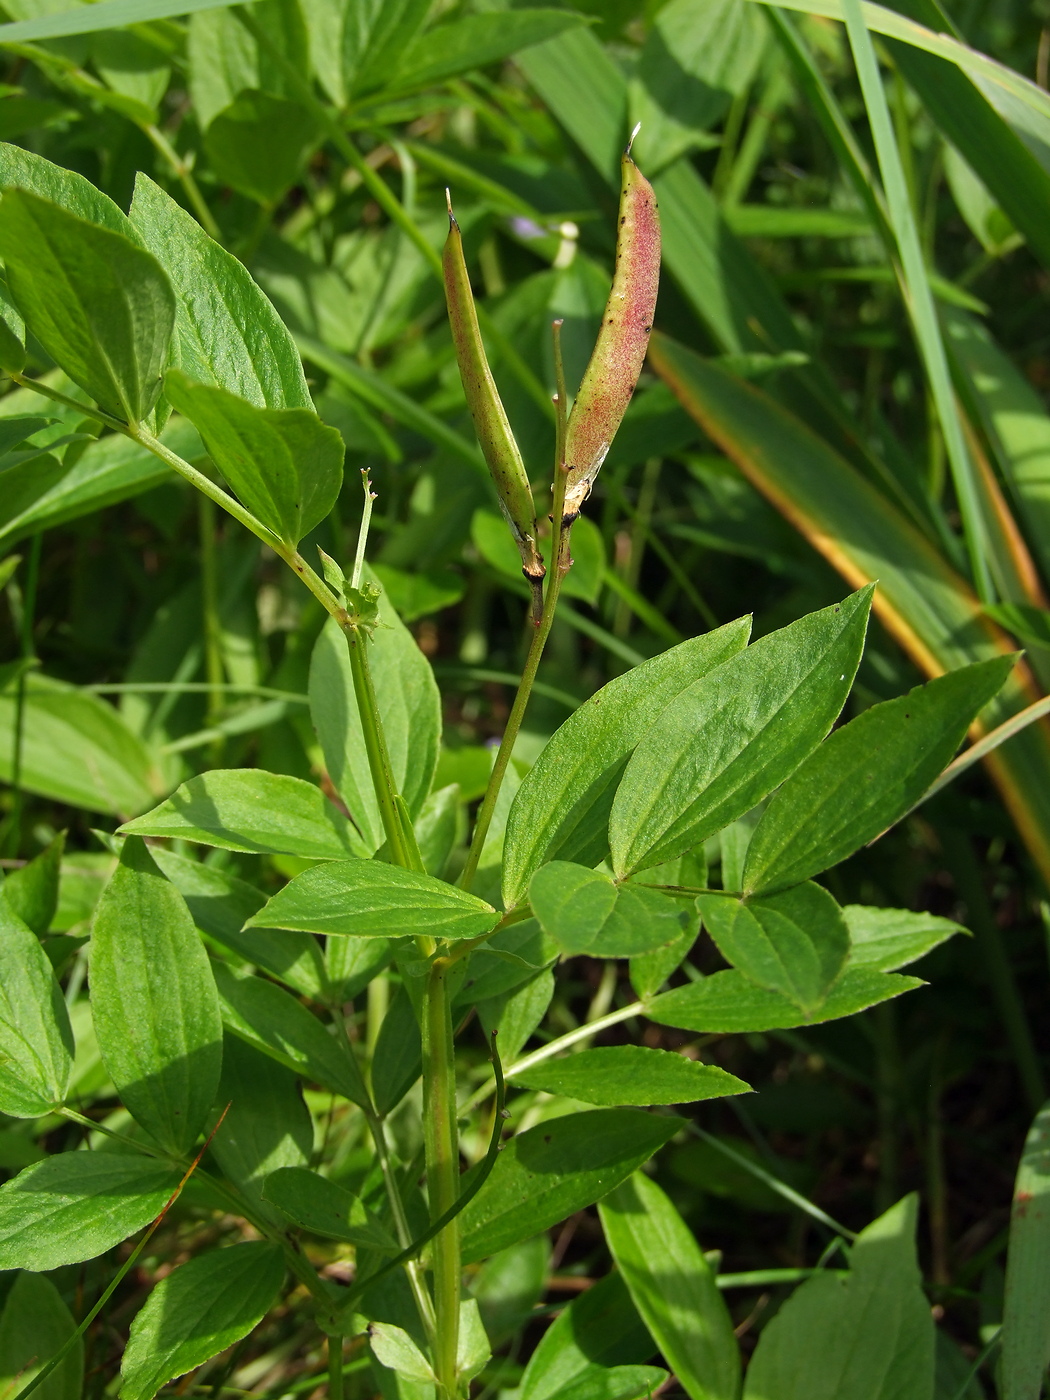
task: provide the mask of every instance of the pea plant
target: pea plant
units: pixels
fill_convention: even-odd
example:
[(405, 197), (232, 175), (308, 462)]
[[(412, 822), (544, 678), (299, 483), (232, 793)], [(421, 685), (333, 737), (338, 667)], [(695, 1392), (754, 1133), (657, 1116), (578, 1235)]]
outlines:
[[(343, 442), (316, 414), (293, 340), (250, 274), (157, 185), (140, 175), (128, 215), (82, 178), (20, 149), (0, 147), (0, 253), (4, 264), (0, 364), (14, 382), (79, 415), (81, 435), (120, 434), (157, 456), (258, 538), (295, 573), (328, 615), (312, 656), (309, 701), (326, 771), (321, 784), (261, 770), (217, 769), (193, 778), (111, 838), (118, 862), (95, 913), (89, 944), (90, 1027), (121, 1108), (97, 1122), (68, 1093), (76, 1040), (47, 939), (58, 868), (53, 849), (8, 879), (0, 893), (0, 1111), (13, 1117), (69, 1119), (89, 1132), (81, 1146), (28, 1165), (0, 1189), (0, 1270), (19, 1270), (3, 1318), (47, 1310), (46, 1273), (93, 1259), (146, 1230), (118, 1272), (44, 1355), (30, 1356), (11, 1393), (75, 1394), (82, 1336), (182, 1191), (201, 1209), (244, 1222), (238, 1241), (198, 1252), (162, 1277), (133, 1321), (121, 1364), (121, 1400), (143, 1400), (248, 1337), (287, 1293), (305, 1291), (327, 1346), (330, 1397), (343, 1395), (348, 1357), (364, 1357), (385, 1397), (458, 1400), (475, 1380), (500, 1385), (479, 1280), (552, 1227), (595, 1203), (616, 1269), (548, 1327), (521, 1376), (521, 1400), (635, 1400), (667, 1382), (658, 1353), (693, 1400), (791, 1400), (819, 1395), (933, 1397), (934, 1326), (915, 1262), (915, 1199), (905, 1199), (854, 1239), (844, 1230), (763, 1334), (746, 1374), (713, 1266), (644, 1164), (696, 1121), (671, 1109), (750, 1089), (714, 1063), (640, 1043), (647, 1023), (693, 1034), (762, 1032), (845, 1017), (922, 985), (899, 970), (959, 930), (944, 918), (840, 904), (816, 878), (894, 825), (939, 783), (975, 718), (1004, 683), (1016, 658), (1007, 654), (953, 671), (837, 726), (862, 656), (872, 587), (751, 642), (747, 616), (677, 645), (612, 680), (560, 726), (523, 778), (511, 759), (571, 558), (571, 534), (641, 373), (657, 301), (661, 233), (653, 189), (625, 152), (614, 279), (600, 334), (570, 412), (555, 324), (557, 443), (549, 501), (541, 510), (489, 369), (453, 209), (443, 260), (449, 317), (468, 406), (532, 595), (528, 659), (471, 831), (461, 837), (459, 790), (433, 786), (442, 719), (431, 666), (380, 591), (366, 561), (371, 483), (354, 560), (303, 558), (299, 542), (330, 514), (342, 483)], [(560, 961), (599, 958), (633, 995), (569, 1032), (542, 1028)], [(193, 851), (197, 847), (278, 857), (288, 882), (270, 896)], [(365, 1165), (355, 1172), (315, 1124), (323, 1100), (359, 1124)], [(702, 925), (727, 966), (702, 976), (689, 959)], [(464, 1055), (481, 1028), (492, 1064), (480, 1079)], [(26, 336), (56, 369), (28, 378)]]

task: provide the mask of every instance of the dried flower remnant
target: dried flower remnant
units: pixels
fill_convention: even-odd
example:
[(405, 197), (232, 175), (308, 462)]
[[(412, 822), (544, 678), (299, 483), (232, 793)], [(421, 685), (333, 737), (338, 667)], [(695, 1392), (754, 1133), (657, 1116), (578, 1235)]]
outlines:
[(533, 591), (537, 616), (542, 607), (542, 581), (546, 570), (536, 544), (537, 527), (533, 497), (524, 464), (488, 364), (464, 256), (461, 232), (452, 210), (450, 195), (447, 190), (449, 230), (443, 254), (443, 273), (449, 319), (458, 365), (477, 436), (497, 489), (500, 506), (513, 535), (522, 559), (522, 570)]
[(630, 157), (630, 142), (621, 160), (621, 189), (616, 259), (613, 282), (597, 340), (568, 421), (565, 455), (568, 476), (564, 509), (566, 522), (574, 520), (590, 491), (626, 411), (642, 369), (652, 328), (658, 290), (661, 247), (660, 225), (655, 191)]

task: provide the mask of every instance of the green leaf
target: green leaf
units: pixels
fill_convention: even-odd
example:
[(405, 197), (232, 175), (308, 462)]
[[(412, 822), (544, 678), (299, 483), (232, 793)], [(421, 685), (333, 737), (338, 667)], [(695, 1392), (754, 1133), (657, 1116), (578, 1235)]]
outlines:
[(529, 9), (499, 13), (471, 15), (435, 26), (418, 37), (405, 53), (392, 79), (392, 87), (398, 91), (432, 85), (505, 58), (535, 44), (546, 41), (583, 22), (583, 16), (554, 9)]
[[(438, 756), (442, 723), (441, 699), (430, 665), (411, 634), (384, 598), (379, 602), (379, 623), (368, 646), (369, 662), (380, 715), (386, 736), (394, 782), (413, 818), (419, 815), (430, 790)], [(386, 839), (373, 788), (345, 636), (333, 621), (322, 629), (312, 654), (309, 683), (310, 711), (332, 783), (342, 797), (371, 855)]]
[(463, 577), (446, 568), (412, 572), (376, 561), (373, 572), (387, 597), (403, 621), (408, 623), (450, 607), (462, 599), (466, 585)]
[(173, 369), (164, 377), (165, 392), (174, 407), (192, 421), (200, 433), (209, 454), (242, 504), (285, 545), (292, 548), (330, 513), (341, 488), (344, 444), (337, 430), (325, 426), (313, 412), (305, 408), (265, 409), (214, 385), (196, 384), (179, 370)]
[(407, 1380), (427, 1384), (436, 1384), (436, 1376), (428, 1359), (405, 1330), (391, 1323), (377, 1322), (369, 1326), (369, 1338), (374, 1356), (381, 1364)]
[(196, 382), (221, 387), (262, 408), (313, 408), (295, 342), (271, 303), (240, 261), (207, 236), (195, 219), (141, 171), (137, 176), (129, 218), (145, 244), (169, 274), (176, 297), (175, 329), (181, 369)]
[(309, 998), (323, 1001), (326, 987), (324, 958), (316, 939), (309, 935), (277, 930), (255, 929), (243, 931), (244, 922), (265, 904), (266, 896), (247, 883), (226, 872), (198, 861), (179, 856), (159, 845), (150, 849), (156, 864), (184, 898), (197, 928), (208, 936)]
[(674, 1205), (657, 1185), (642, 1173), (635, 1173), (598, 1205), (606, 1240), (641, 1315), (678, 1380), (692, 1400), (736, 1400), (740, 1385), (740, 1354), (729, 1313), (717, 1287), (714, 1274)]
[(390, 1253), (398, 1252), (398, 1244), (381, 1223), (357, 1196), (325, 1177), (301, 1167), (285, 1167), (270, 1174), (263, 1189), (264, 1198), (297, 1225), (310, 1233), (352, 1244), (358, 1247)]
[(609, 876), (566, 861), (555, 861), (541, 867), (532, 878), (528, 895), (534, 913), (544, 931), (570, 956), (583, 953), (597, 957), (624, 957), (645, 953), (668, 944), (680, 937), (690, 914), (681, 904), (654, 890), (631, 884), (617, 886)]
[(223, 1023), (226, 1029), (304, 1078), (321, 1084), (362, 1107), (369, 1103), (363, 1082), (346, 1041), (333, 1036), (309, 1010), (293, 996), (265, 979), (253, 976), (239, 977), (222, 964), (215, 964), (213, 970), (218, 992)]
[(142, 840), (126, 840), (118, 866), (101, 898), (94, 917), (91, 968), (91, 1001), (94, 1026), (101, 1054), (128, 1112), (167, 1150), (181, 1155), (195, 1142), (214, 1100), (221, 1067), (222, 1033), (218, 998), (209, 962), (183, 899), (157, 868)]
[(1045, 1304), (1050, 1284), (1050, 1104), (1037, 1113), (1025, 1141), (1017, 1173), (1012, 1204), (1002, 1321), (1001, 1391), (1004, 1400), (1034, 1400), (1039, 1396), (1050, 1358), (1050, 1322)]
[(58, 834), (42, 852), (24, 866), (8, 873), (2, 885), (3, 899), (10, 910), (38, 936), (42, 936), (49, 930), (58, 906), (59, 876), (65, 838), (63, 832)]
[(799, 1287), (763, 1330), (748, 1369), (744, 1391), (747, 1400), (931, 1400), (934, 1376), (934, 1323), (916, 1259), (915, 1236), (918, 1200), (912, 1195), (899, 1202), (860, 1234), (850, 1251), (851, 1269), (846, 1279), (830, 1273), (818, 1274)]
[(968, 932), (963, 926), (946, 918), (903, 910), (850, 905), (842, 908), (851, 941), (849, 967), (865, 967), (884, 972), (892, 972), (917, 960), (955, 934)]
[(420, 1026), (408, 992), (403, 984), (395, 995), (381, 1024), (372, 1058), (371, 1081), (375, 1105), (381, 1115), (389, 1114), (419, 1078), (422, 1070), (422, 1052)]
[(477, 1301), (485, 1331), (493, 1346), (498, 1348), (513, 1337), (528, 1321), (535, 1307), (539, 1306), (546, 1293), (552, 1254), (551, 1243), (547, 1235), (538, 1235), (498, 1253), (480, 1265), (468, 1283), (470, 1293)]
[(818, 1011), (808, 1016), (793, 1002), (779, 993), (757, 987), (735, 969), (719, 972), (694, 983), (661, 994), (648, 1003), (645, 1014), (657, 1023), (696, 1031), (723, 1032), (759, 1031), (816, 1024), (847, 1016), (926, 984), (917, 978), (880, 972), (864, 966), (845, 970)]
[(121, 1400), (149, 1400), (169, 1381), (187, 1373), (247, 1335), (260, 1322), (276, 1300), (284, 1280), (285, 1268), (281, 1246), (264, 1241), (253, 1241), (204, 1252), (162, 1278), (133, 1322), (121, 1365)]
[(223, 1064), (216, 1105), (229, 1108), (212, 1141), (211, 1151), (226, 1177), (239, 1186), (257, 1205), (262, 1213), (284, 1223), (265, 1202), (262, 1189), (270, 1174), (283, 1167), (306, 1167), (314, 1148), (314, 1126), (294, 1075), (235, 1036), (226, 1035), (223, 1044)]
[(628, 1045), (584, 1050), (560, 1059), (546, 1062), (520, 1073), (510, 1074), (511, 1081), (524, 1087), (604, 1106), (629, 1105), (669, 1105), (750, 1092), (752, 1088), (741, 1080), (716, 1067), (695, 1062), (673, 1052)]
[(231, 105), (218, 112), (208, 127), (204, 139), (205, 150), (218, 179), (265, 206), (273, 206), (298, 180), (311, 151), (321, 135), (315, 115), (299, 103), (260, 90), (247, 90), (240, 93)]
[(1001, 688), (1017, 659), (1008, 655), (958, 669), (914, 689), (906, 695), (871, 707), (828, 737), (773, 795), (751, 839), (744, 870), (744, 890), (749, 893), (781, 889), (799, 883), (847, 858), (906, 814), (948, 763), (960, 745), (972, 720)]
[(22, 43), (121, 28), (126, 25), (179, 16), (228, 4), (229, 0), (101, 0), (89, 10), (83, 5), (56, 13), (46, 13), (0, 26), (0, 43)]
[[(580, 1386), (585, 1400), (591, 1385), (595, 1385), (594, 1400), (631, 1400), (641, 1392), (635, 1391), (633, 1378), (621, 1393), (612, 1378), (626, 1364), (630, 1371), (655, 1372), (657, 1368), (634, 1365), (648, 1359), (658, 1349), (639, 1316), (620, 1273), (610, 1272), (562, 1311), (549, 1326), (531, 1355), (521, 1382), (521, 1400), (551, 1400)], [(610, 1379), (603, 1381), (595, 1374), (598, 1370)]]
[(359, 844), (356, 832), (313, 784), (286, 775), (241, 769), (208, 771), (184, 784), (165, 803), (120, 828), (123, 834), (170, 837), (231, 850), (269, 854), (291, 854), (308, 859), (340, 859), (357, 853)]
[(459, 1327), (456, 1371), (461, 1385), (466, 1385), (482, 1371), (492, 1356), (492, 1350), (481, 1315), (477, 1300), (471, 1297), (462, 1300), (460, 1306)]
[(508, 909), (523, 899), (533, 873), (545, 863), (558, 858), (595, 866), (608, 852), (607, 824), (617, 785), (629, 756), (673, 699), (747, 644), (751, 620), (744, 617), (702, 636), (686, 641), (613, 680), (589, 699), (556, 731), (521, 784), (508, 819), (502, 895)]
[(845, 966), (850, 948), (849, 933), (840, 907), (827, 891), (810, 882), (778, 894), (741, 901), (715, 895), (701, 895), (697, 901), (705, 926), (725, 958), (755, 985), (782, 994), (809, 1016), (820, 1007)]
[(8, 189), (0, 203), (0, 254), (4, 259), (9, 290), (28, 327), (59, 366), (107, 412), (135, 424), (145, 419), (157, 401), (174, 325), (175, 297), (163, 269), (152, 256), (123, 235), (95, 225), (26, 190)]
[(849, 693), (862, 650), (872, 591), (871, 585), (838, 604), (812, 614), (759, 640), (681, 693), (635, 749), (616, 794), (609, 827), (614, 870), (620, 875), (671, 859), (731, 823), (783, 782), (826, 735)]
[(155, 1219), (179, 1183), (181, 1173), (151, 1159), (122, 1153), (61, 1152), (27, 1168), (0, 1187), (0, 1270), (25, 1268), (35, 1272), (44, 1272), (99, 1256)]
[[(0, 1314), (0, 1394), (15, 1395), (36, 1376), (75, 1332), (76, 1323), (51, 1280), (38, 1274), (23, 1272), (16, 1277)], [(83, 1343), (77, 1339), (54, 1372), (36, 1390), (39, 1400), (80, 1400), (83, 1383)]]
[(346, 89), (361, 92), (381, 87), (387, 82), (425, 22), (431, 6), (429, 0), (382, 0), (367, 11), (350, 12), (351, 22), (346, 23), (342, 46)]
[(37, 937), (11, 909), (5, 891), (0, 891), (0, 1112), (19, 1118), (38, 1118), (63, 1100), (71, 1073), (74, 1045), (67, 1009), (50, 962)]
[(497, 923), (500, 915), (490, 905), (468, 893), (425, 874), (371, 860), (327, 862), (300, 873), (247, 922), (247, 926), (283, 927), (316, 933), (387, 937), (423, 935), (446, 939), (466, 938), (485, 933)]
[[(18, 187), (61, 206), (69, 212), (92, 223), (133, 238), (134, 234), (127, 217), (117, 204), (83, 176), (18, 146), (0, 142), (0, 188)], [(82, 18), (84, 14), (83, 8), (64, 16), (69, 20), (73, 13)], [(102, 12), (96, 9), (91, 12), (92, 18)], [(40, 24), (45, 17), (27, 23)], [(46, 16), (53, 22), (61, 16)]]
[(505, 1146), (490, 1177), (461, 1215), (464, 1264), (480, 1259), (547, 1228), (600, 1199), (632, 1173), (682, 1128), (681, 1118), (655, 1115), (628, 1108), (609, 1108), (551, 1120), (516, 1136)]

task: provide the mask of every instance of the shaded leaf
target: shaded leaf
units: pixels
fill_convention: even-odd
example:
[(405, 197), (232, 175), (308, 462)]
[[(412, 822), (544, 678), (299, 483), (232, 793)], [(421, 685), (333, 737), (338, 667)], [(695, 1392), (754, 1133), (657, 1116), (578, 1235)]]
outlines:
[(215, 115), (205, 133), (204, 145), (210, 162), (219, 180), (266, 206), (274, 205), (286, 191), (301, 178), (301, 172), (310, 151), (320, 137), (317, 120), (312, 113), (299, 103), (260, 90), (246, 90), (238, 94), (233, 103)]
[(917, 960), (955, 934), (968, 932), (963, 926), (951, 920), (928, 914), (899, 910), (850, 905), (842, 908), (851, 940), (849, 959), (850, 967), (864, 966), (883, 972), (892, 972)]
[(1015, 1182), (1009, 1235), (1002, 1331), (1002, 1392), (1004, 1400), (1038, 1400), (1050, 1357), (1050, 1324), (1044, 1304), (1050, 1284), (1050, 1107), (1044, 1106), (1036, 1116), (1025, 1142)]
[(37, 937), (10, 907), (5, 890), (0, 890), (0, 1111), (14, 1117), (39, 1117), (63, 1100), (69, 1081), (75, 1047), (68, 1012), (49, 960)]
[[(0, 1314), (0, 1393), (14, 1395), (34, 1378), (68, 1340), (76, 1327), (73, 1317), (50, 1278), (23, 1271), (16, 1277)], [(78, 1338), (55, 1371), (36, 1390), (39, 1400), (80, 1400), (83, 1382), (83, 1343)]]
[(58, 834), (40, 854), (21, 867), (7, 873), (2, 885), (3, 899), (10, 910), (37, 935), (41, 936), (49, 930), (58, 906), (59, 877), (65, 838), (63, 832)]
[(668, 944), (680, 937), (690, 916), (680, 903), (654, 890), (631, 884), (616, 885), (609, 876), (568, 862), (554, 861), (538, 869), (529, 886), (529, 901), (542, 928), (568, 956), (584, 953), (598, 957), (623, 957), (645, 953)]
[(302, 1167), (284, 1167), (270, 1174), (263, 1188), (264, 1197), (297, 1225), (311, 1233), (363, 1247), (396, 1254), (399, 1246), (382, 1224), (355, 1195), (328, 1179)]

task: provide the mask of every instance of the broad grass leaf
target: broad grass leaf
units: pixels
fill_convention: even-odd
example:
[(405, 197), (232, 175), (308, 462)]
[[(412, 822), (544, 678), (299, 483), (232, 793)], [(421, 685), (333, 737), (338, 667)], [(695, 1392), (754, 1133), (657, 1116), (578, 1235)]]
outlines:
[(851, 1270), (845, 1278), (827, 1272), (802, 1283), (763, 1331), (746, 1374), (744, 1400), (886, 1400), (929, 1400), (933, 1393), (935, 1327), (916, 1258), (915, 1245), (918, 1200), (909, 1195), (866, 1228), (851, 1247)]
[(714, 1274), (680, 1215), (663, 1191), (643, 1173), (634, 1173), (598, 1205), (607, 1243), (641, 1315), (685, 1392), (694, 1400), (736, 1400), (740, 1386), (740, 1353), (729, 1312), (716, 1285)]
[(830, 893), (812, 882), (795, 886), (781, 894), (742, 901), (715, 895), (700, 895), (697, 900), (706, 928), (725, 958), (755, 985), (783, 994), (808, 1016), (818, 1009), (846, 965), (851, 941), (842, 911)]
[(312, 411), (302, 408), (264, 409), (222, 388), (195, 383), (179, 370), (172, 370), (165, 376), (165, 391), (173, 406), (195, 424), (213, 460), (243, 505), (286, 546), (293, 547), (329, 514), (341, 488), (344, 445), (337, 431), (324, 425)]
[(39, 1118), (64, 1099), (73, 1063), (74, 1043), (68, 1012), (49, 960), (35, 933), (11, 909), (5, 892), (0, 889), (0, 1112), (19, 1118)]
[(619, 876), (670, 860), (730, 824), (783, 782), (828, 733), (850, 690), (862, 650), (872, 590), (869, 585), (841, 602), (801, 619), (759, 640), (677, 695), (635, 749), (614, 798), (609, 830), (613, 869)]
[(317, 120), (312, 112), (299, 103), (264, 91), (246, 90), (238, 94), (233, 103), (214, 116), (205, 133), (204, 145), (209, 161), (219, 180), (267, 207), (273, 206), (298, 179), (311, 151), (322, 135)]
[(955, 934), (969, 932), (963, 926), (951, 920), (928, 914), (903, 910), (850, 905), (842, 909), (849, 932), (851, 942), (849, 960), (849, 967), (866, 967), (883, 972), (893, 972), (917, 960)]
[(221, 387), (263, 408), (313, 408), (295, 341), (263, 291), (240, 261), (209, 237), (195, 219), (145, 174), (138, 173), (129, 216), (141, 239), (167, 271), (176, 295), (176, 335), (181, 369), (196, 382)]
[(219, 1002), (209, 961), (182, 896), (161, 874), (141, 839), (126, 840), (119, 864), (101, 898), (95, 914), (92, 939), (91, 1000), (94, 1028), (102, 1056), (125, 1106), (142, 1127), (167, 1150), (181, 1155), (193, 1145), (213, 1104), (221, 1067), (222, 1031)]
[[(549, 1326), (529, 1359), (521, 1383), (521, 1400), (548, 1400), (594, 1381), (596, 1367), (610, 1377), (622, 1367), (652, 1372), (657, 1368), (637, 1366), (652, 1357), (658, 1348), (641, 1319), (619, 1272), (610, 1272), (564, 1309)], [(616, 1400), (630, 1400), (627, 1395), (616, 1395)]]
[(222, 4), (225, 0), (104, 0), (89, 10), (84, 5), (51, 13), (45, 13), (0, 27), (3, 43), (22, 43), (118, 29), (124, 26), (180, 16)]
[(154, 257), (121, 233), (93, 224), (26, 190), (8, 189), (0, 202), (0, 252), (4, 259), (9, 290), (27, 325), (56, 363), (105, 411), (135, 424), (145, 419), (158, 399), (174, 326), (175, 300), (169, 280)]
[(517, 1136), (507, 1143), (487, 1181), (461, 1215), (464, 1263), (471, 1263), (543, 1230), (600, 1199), (646, 1161), (681, 1128), (681, 1118), (651, 1115), (637, 1109), (611, 1108), (550, 1120)]
[[(441, 699), (429, 662), (385, 598), (379, 599), (380, 623), (367, 647), (380, 716), (383, 722), (395, 784), (413, 817), (418, 816), (428, 796), (437, 763), (442, 725)], [(361, 833), (369, 855), (378, 849), (386, 839), (372, 783), (345, 636), (334, 622), (328, 622), (319, 635), (311, 660), (309, 687), (311, 717), (323, 751), (328, 774)]]
[(616, 885), (606, 874), (564, 861), (555, 861), (541, 867), (532, 878), (528, 893), (533, 912), (543, 929), (568, 956), (586, 953), (594, 957), (628, 957), (653, 951), (680, 939), (690, 921), (690, 913), (681, 903), (657, 891), (632, 884)]
[(246, 927), (284, 927), (317, 933), (380, 937), (423, 935), (449, 939), (473, 937), (491, 929), (500, 917), (490, 904), (436, 878), (374, 860), (333, 861), (312, 867), (294, 878), (248, 921)]
[(303, 995), (315, 1000), (324, 1000), (326, 985), (323, 955), (316, 939), (309, 935), (280, 930), (253, 929), (245, 932), (243, 923), (266, 903), (266, 896), (254, 887), (223, 870), (176, 854), (162, 846), (153, 846), (151, 853), (157, 865), (183, 897), (198, 929), (207, 936)]
[(58, 906), (60, 872), (66, 833), (60, 832), (43, 851), (20, 868), (8, 872), (2, 883), (2, 902), (39, 937), (47, 933), (50, 928)]
[(182, 1173), (152, 1159), (124, 1153), (62, 1152), (26, 1168), (0, 1188), (0, 1270), (25, 1269), (44, 1272), (97, 1257), (155, 1219), (178, 1184)]
[(312, 1013), (290, 993), (261, 977), (235, 975), (228, 967), (217, 963), (213, 968), (224, 1028), (294, 1072), (339, 1094), (362, 1107), (368, 1102), (360, 1072), (353, 1061), (346, 1041), (333, 1036)]
[(121, 1400), (150, 1400), (167, 1382), (190, 1371), (250, 1333), (277, 1299), (286, 1273), (281, 1245), (259, 1240), (206, 1251), (168, 1274), (157, 1284), (133, 1322), (121, 1365)]
[[(0, 1314), (0, 1394), (15, 1396), (23, 1386), (30, 1383), (74, 1333), (76, 1323), (53, 1282), (40, 1274), (22, 1272), (14, 1280)], [(36, 1390), (39, 1400), (81, 1400), (84, 1359), (82, 1339), (77, 1338), (56, 1370)]]
[(398, 1253), (398, 1243), (358, 1197), (335, 1182), (312, 1171), (299, 1167), (285, 1167), (271, 1173), (264, 1185), (264, 1197), (295, 1224), (313, 1234), (388, 1253)]
[(1003, 1400), (1037, 1400), (1050, 1360), (1050, 1324), (1045, 1303), (1050, 1287), (1050, 1104), (1038, 1112), (1028, 1133), (1016, 1176), (1010, 1224), (1002, 1330), (1001, 1384)]
[(524, 897), (530, 878), (543, 863), (557, 859), (595, 865), (608, 853), (607, 824), (617, 783), (629, 756), (669, 703), (682, 691), (747, 645), (751, 619), (741, 618), (702, 636), (686, 641), (613, 680), (589, 699), (557, 730), (523, 780), (508, 819), (503, 878), (503, 900), (509, 909)]
[(894, 824), (912, 808), (955, 754), (974, 718), (1000, 690), (1018, 658), (1008, 655), (952, 671), (893, 700), (874, 705), (830, 735), (773, 795), (755, 830), (748, 849), (743, 878), (745, 893), (767, 892), (792, 886), (838, 864)]
[(645, 1014), (657, 1023), (690, 1030), (710, 1032), (750, 1032), (817, 1024), (845, 1017), (926, 984), (921, 979), (897, 974), (888, 974), (863, 966), (855, 968), (847, 967), (817, 1011), (808, 1015), (782, 993), (758, 987), (735, 969), (718, 972), (699, 981), (658, 995), (646, 1005)]
[(264, 1201), (263, 1186), (271, 1173), (283, 1167), (306, 1167), (314, 1147), (314, 1126), (295, 1075), (237, 1037), (228, 1034), (224, 1037), (222, 1072), (212, 1117), (216, 1120), (227, 1103), (231, 1106), (212, 1140), (211, 1151), (225, 1176), (241, 1188), (261, 1212), (283, 1226), (285, 1220)]
[(356, 832), (314, 784), (286, 775), (268, 773), (262, 770), (231, 769), (210, 771), (186, 782), (164, 803), (121, 828), (123, 834), (172, 837), (225, 849), (266, 854), (284, 853), (317, 860), (346, 858), (361, 851)]
[(715, 1066), (701, 1064), (669, 1051), (628, 1045), (587, 1049), (560, 1059), (545, 1062), (521, 1073), (510, 1075), (511, 1082), (524, 1087), (603, 1106), (631, 1105), (646, 1106), (679, 1104), (750, 1092), (751, 1088), (745, 1082)]

